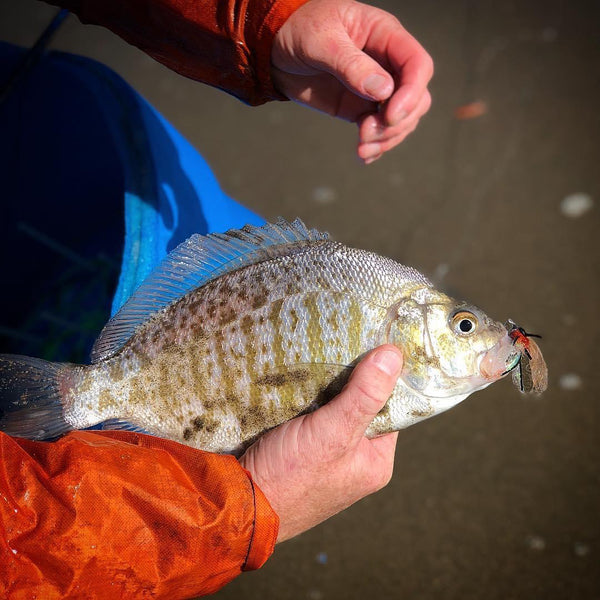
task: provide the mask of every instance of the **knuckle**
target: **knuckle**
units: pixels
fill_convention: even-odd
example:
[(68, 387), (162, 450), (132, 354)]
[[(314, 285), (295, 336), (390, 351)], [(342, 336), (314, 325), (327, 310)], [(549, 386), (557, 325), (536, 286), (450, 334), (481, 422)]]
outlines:
[(340, 73), (346, 74), (352, 72), (356, 69), (361, 57), (360, 53), (354, 48), (348, 47), (348, 44), (340, 43), (334, 59), (334, 70)]
[(432, 57), (423, 49), (423, 68), (427, 76), (428, 81), (433, 77), (435, 69), (434, 64)]
[(356, 383), (356, 392), (360, 399), (360, 404), (364, 411), (370, 413), (374, 411), (377, 412), (381, 406), (387, 399), (384, 394), (382, 394), (380, 383), (375, 376), (372, 378), (360, 378)]
[(420, 112), (420, 116), (421, 116), (427, 112), (430, 108), (432, 104), (432, 99), (431, 94), (429, 90), (425, 90), (421, 102), (422, 106), (422, 110)]

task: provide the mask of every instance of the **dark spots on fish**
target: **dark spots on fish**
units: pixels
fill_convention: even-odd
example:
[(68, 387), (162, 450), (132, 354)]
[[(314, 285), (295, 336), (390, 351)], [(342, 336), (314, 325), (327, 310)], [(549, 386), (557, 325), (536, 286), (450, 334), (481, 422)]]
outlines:
[(207, 306), (206, 311), (207, 314), (210, 319), (212, 319), (216, 316), (217, 309), (216, 304), (212, 303)]
[(194, 361), (194, 373), (200, 373), (203, 369), (206, 374), (208, 379), (210, 379), (214, 376), (215, 372), (215, 364), (212, 358), (208, 358), (208, 359), (204, 364), (201, 370), (198, 365)]
[(190, 331), (194, 340), (198, 341), (206, 339), (207, 337), (206, 331), (204, 329), (201, 322), (198, 320), (193, 320), (190, 326)]
[(188, 327), (189, 321), (189, 316), (186, 312), (182, 312), (179, 316), (179, 326), (181, 329), (185, 329)]
[(316, 282), (319, 287), (322, 288), (327, 288), (328, 286), (326, 279), (320, 274), (321, 273), (317, 274)]
[(206, 415), (196, 416), (191, 422), (191, 427), (186, 427), (184, 430), (184, 439), (188, 441), (200, 432), (205, 432), (209, 434), (214, 433), (218, 428), (219, 424), (218, 420)]
[(379, 411), (378, 415), (386, 417), (389, 416), (390, 412), (390, 408), (389, 403), (386, 403), (383, 408)]
[(334, 334), (335, 333), (339, 333), (340, 328), (339, 327), (339, 323), (338, 314), (340, 314), (336, 311), (330, 314), (327, 320), (328, 325)]
[(219, 292), (222, 297), (223, 300), (225, 301), (234, 294), (234, 288), (229, 284), (227, 280), (225, 280), (225, 279), (221, 281)]
[(345, 368), (327, 384), (322, 386), (317, 392), (315, 400), (316, 406), (321, 406), (325, 404), (340, 393), (346, 384), (352, 371), (351, 367)]
[(289, 384), (299, 384), (305, 382), (310, 376), (309, 370), (299, 369), (297, 370), (293, 370), (263, 375), (256, 381), (257, 385), (280, 387)]
[(292, 331), (295, 331), (299, 321), (297, 312), (294, 308), (290, 308), (290, 317), (291, 321), (290, 326)]
[(215, 432), (219, 427), (219, 422), (215, 419), (207, 419), (205, 424), (204, 429), (208, 434), (211, 434)]
[(240, 328), (246, 337), (252, 336), (251, 335), (254, 323), (253, 318), (249, 315), (244, 315), (240, 322)]
[(221, 308), (219, 321), (221, 325), (227, 324), (232, 321), (236, 318), (236, 314), (233, 306), (229, 305), (225, 305), (225, 303), (222, 303), (223, 308)]
[(436, 368), (440, 368), (440, 363), (439, 358), (435, 355), (428, 355), (425, 349), (422, 345), (418, 345), (414, 344), (410, 349), (410, 353), (411, 357), (420, 363), (426, 365)]
[(287, 382), (287, 378), (285, 374), (281, 373), (276, 374), (268, 374), (263, 376), (257, 380), (257, 385), (266, 385), (279, 387), (283, 385)]
[(201, 398), (203, 407), (206, 411), (210, 411), (214, 409), (217, 405), (218, 404), (218, 400), (206, 395)]
[(275, 424), (273, 421), (273, 414), (265, 406), (257, 405), (252, 405), (246, 408), (239, 418), (240, 426), (243, 439), (244, 438), (255, 434), (271, 427)]
[(264, 325), (264, 324), (266, 321), (266, 319), (264, 315), (262, 314), (258, 316), (258, 321), (260, 325)]
[[(225, 399), (226, 404), (230, 406), (234, 406), (238, 404), (238, 397), (233, 394), (230, 393), (226, 394)], [(213, 405), (215, 404), (213, 401)]]
[(265, 285), (262, 276), (258, 274), (252, 274), (249, 278), (248, 286), (253, 290), (253, 296), (251, 305), (253, 309), (257, 309), (263, 306), (268, 302), (269, 294), (269, 290)]
[(410, 413), (412, 417), (418, 418), (422, 418), (427, 417), (431, 415), (433, 411), (430, 409), (413, 409)]
[(205, 310), (205, 306), (206, 302), (204, 298), (196, 298), (189, 304), (188, 308), (189, 312), (195, 317), (203, 314)]
[(238, 292), (238, 296), (241, 301), (243, 302), (247, 302), (249, 298), (247, 291), (244, 289), (240, 289)]
[(268, 347), (266, 343), (263, 343), (261, 347), (261, 350), (263, 354), (266, 354), (268, 351)]
[(267, 293), (262, 290), (257, 290), (254, 294), (252, 300), (251, 307), (255, 310), (260, 308), (266, 304), (267, 300)]

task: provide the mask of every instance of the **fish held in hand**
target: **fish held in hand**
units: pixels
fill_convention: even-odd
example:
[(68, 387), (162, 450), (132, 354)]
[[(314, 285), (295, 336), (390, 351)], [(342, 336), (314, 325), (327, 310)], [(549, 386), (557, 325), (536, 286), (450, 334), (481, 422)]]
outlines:
[[(388, 402), (366, 431), (369, 438), (403, 428), (448, 409), (520, 366), (542, 360), (538, 347), (525, 335), (525, 341), (475, 307), (453, 299), (440, 292), (418, 271), (367, 251), (349, 248), (297, 220), (291, 223), (282, 220), (275, 224), (232, 230), (224, 234), (195, 235), (177, 247), (149, 277), (105, 327), (93, 349), (91, 365), (56, 364), (32, 358), (9, 355), (0, 355), (0, 429), (13, 435), (41, 439), (56, 437), (67, 431), (104, 423), (107, 429), (119, 428), (142, 431), (210, 451), (239, 454), (262, 433), (296, 416), (320, 407), (340, 391), (357, 362), (370, 350), (386, 342), (396, 345), (404, 355), (403, 371)], [(541, 391), (540, 375), (530, 388)]]

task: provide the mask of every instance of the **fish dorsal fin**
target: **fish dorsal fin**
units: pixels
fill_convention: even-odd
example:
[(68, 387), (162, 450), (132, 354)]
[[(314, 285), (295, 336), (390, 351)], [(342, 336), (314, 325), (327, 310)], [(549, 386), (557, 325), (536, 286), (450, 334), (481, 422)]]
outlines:
[(215, 233), (204, 236), (195, 234), (175, 248), (150, 274), (124, 305), (107, 323), (94, 345), (90, 359), (95, 363), (111, 357), (127, 342), (137, 329), (154, 314), (165, 308), (191, 291), (228, 272), (278, 256), (289, 254), (311, 242), (327, 240), (329, 234), (308, 229), (300, 219), (290, 222), (280, 219), (274, 224), (269, 224), (259, 227), (247, 225), (239, 230), (230, 230), (225, 233)]

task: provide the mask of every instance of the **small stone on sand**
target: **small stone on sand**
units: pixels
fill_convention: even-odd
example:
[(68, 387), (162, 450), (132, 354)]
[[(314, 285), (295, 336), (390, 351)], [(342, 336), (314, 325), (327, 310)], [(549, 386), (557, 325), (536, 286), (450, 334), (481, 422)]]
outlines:
[(326, 186), (319, 186), (314, 189), (312, 193), (312, 197), (314, 201), (323, 204), (330, 204), (337, 200), (338, 196), (336, 190), (330, 187)]
[(594, 201), (590, 195), (585, 193), (574, 193), (564, 197), (560, 204), (560, 209), (563, 215), (570, 218), (579, 218), (593, 208)]
[(580, 389), (582, 386), (582, 379), (578, 374), (574, 373), (567, 373), (560, 376), (559, 384), (562, 389), (571, 391)]

